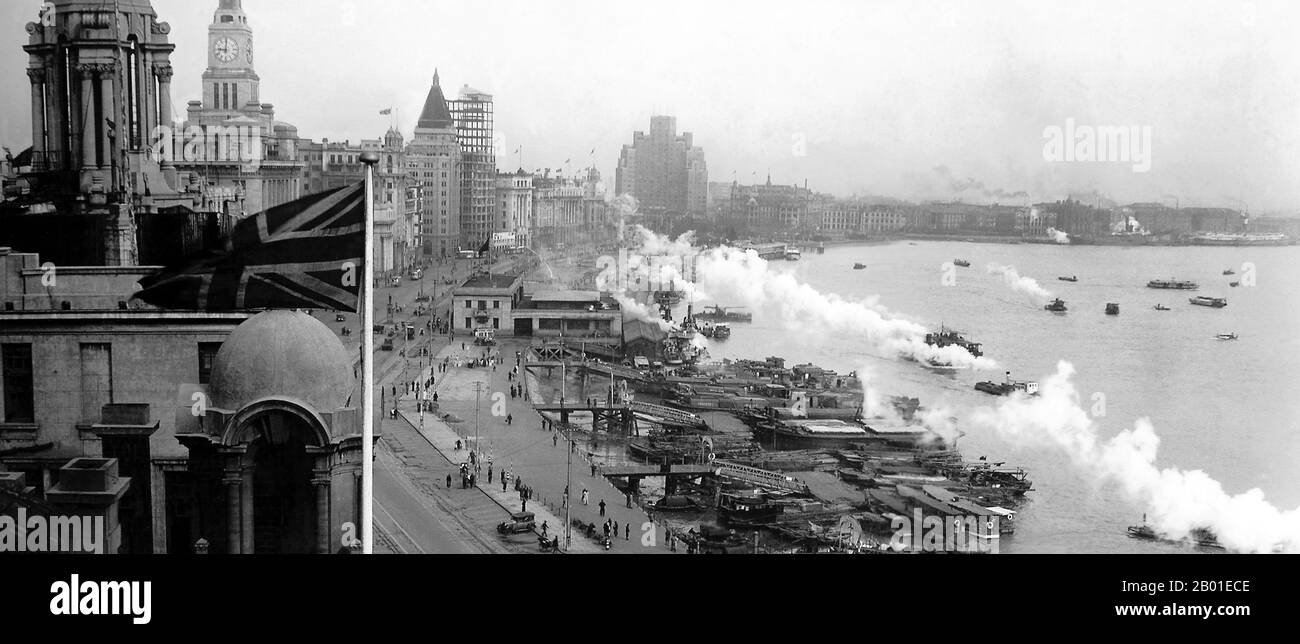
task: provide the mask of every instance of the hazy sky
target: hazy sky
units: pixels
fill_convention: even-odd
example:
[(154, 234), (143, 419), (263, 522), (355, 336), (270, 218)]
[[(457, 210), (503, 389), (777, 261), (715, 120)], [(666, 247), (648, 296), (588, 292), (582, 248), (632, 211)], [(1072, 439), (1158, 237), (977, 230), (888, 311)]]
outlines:
[[(644, 0), (640, 1), (243, 0), (256, 42), (263, 97), (306, 138), (378, 139), (390, 124), (378, 111), (393, 105), (409, 138), (436, 66), (450, 98), (464, 83), (496, 95), (497, 127), (508, 153), (497, 162), (504, 169), (520, 165), (513, 151), (522, 144), (526, 168), (589, 165), (591, 148), (611, 185), (620, 147), (656, 113), (672, 114), (706, 151), (711, 181), (764, 181), (803, 183), (820, 191), (1010, 203), (1046, 199), (1097, 191), (1123, 202), (1181, 199), (1183, 205), (1249, 206), (1252, 211), (1300, 211), (1300, 2), (1220, 2), (936, 2)], [(1, 0), (0, 5), (0, 142), (16, 151), (31, 144), (25, 24), (35, 19), (41, 0)], [(1151, 127), (1150, 172), (1135, 173), (1131, 162), (1046, 162), (1044, 128), (1065, 127), (1068, 119), (1085, 126)], [(196, 97), (206, 61), (207, 31), (218, 0), (152, 0), (161, 20), (171, 23), (176, 108)]]

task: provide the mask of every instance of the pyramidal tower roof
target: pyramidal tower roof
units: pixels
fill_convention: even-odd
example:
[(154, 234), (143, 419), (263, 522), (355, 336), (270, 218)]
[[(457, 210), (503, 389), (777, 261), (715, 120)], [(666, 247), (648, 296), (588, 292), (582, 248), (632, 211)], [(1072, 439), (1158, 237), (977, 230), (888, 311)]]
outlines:
[(453, 121), (445, 97), (441, 88), (438, 72), (435, 70), (433, 82), (417, 125), (418, 129), (449, 129), (453, 127)]

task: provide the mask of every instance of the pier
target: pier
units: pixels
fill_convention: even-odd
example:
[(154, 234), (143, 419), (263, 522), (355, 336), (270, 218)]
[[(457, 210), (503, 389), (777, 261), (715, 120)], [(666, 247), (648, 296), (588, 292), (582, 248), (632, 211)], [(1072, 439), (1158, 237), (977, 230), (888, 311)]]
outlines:
[[(596, 404), (587, 405), (584, 401), (577, 404), (559, 403), (561, 404), (534, 405), (534, 410), (540, 413), (552, 413), (560, 415), (559, 425), (564, 426), (570, 425), (570, 415), (576, 412), (591, 413), (593, 417), (592, 431), (605, 431), (611, 433), (620, 433), (626, 436), (638, 435), (636, 414), (631, 405), (623, 403), (610, 404), (603, 401), (592, 401)], [(544, 422), (550, 424), (554, 422), (544, 415)]]

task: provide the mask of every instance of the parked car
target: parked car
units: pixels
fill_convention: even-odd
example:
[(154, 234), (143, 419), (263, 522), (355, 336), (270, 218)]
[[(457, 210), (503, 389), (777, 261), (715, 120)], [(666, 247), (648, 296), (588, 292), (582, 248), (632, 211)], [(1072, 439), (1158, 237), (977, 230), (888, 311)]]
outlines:
[(500, 534), (516, 534), (530, 532), (536, 530), (535, 514), (530, 512), (522, 512), (512, 514), (511, 519), (498, 525), (497, 529)]

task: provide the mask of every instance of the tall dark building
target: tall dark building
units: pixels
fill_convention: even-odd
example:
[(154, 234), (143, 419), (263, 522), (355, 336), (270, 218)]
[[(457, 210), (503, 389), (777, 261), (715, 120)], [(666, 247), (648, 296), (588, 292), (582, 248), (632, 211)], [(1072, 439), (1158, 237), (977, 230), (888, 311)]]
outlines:
[(7, 189), (0, 207), (0, 245), (40, 254), (55, 264), (135, 265), (165, 263), (194, 244), (214, 235), (221, 218), (197, 216), (195, 211), (216, 210), (206, 197), (203, 183), (151, 150), (158, 127), (172, 122), (170, 25), (158, 20), (149, 0), (55, 0), (49, 13), (26, 25), (31, 98), (32, 146), (14, 158), (20, 181)]
[(642, 211), (669, 214), (705, 214), (707, 206), (708, 174), (703, 149), (693, 145), (693, 135), (688, 132), (677, 135), (676, 118), (671, 116), (652, 116), (649, 133), (638, 131), (634, 133), (632, 144), (623, 147), (616, 173), (616, 193), (620, 195), (629, 194), (636, 198)]

